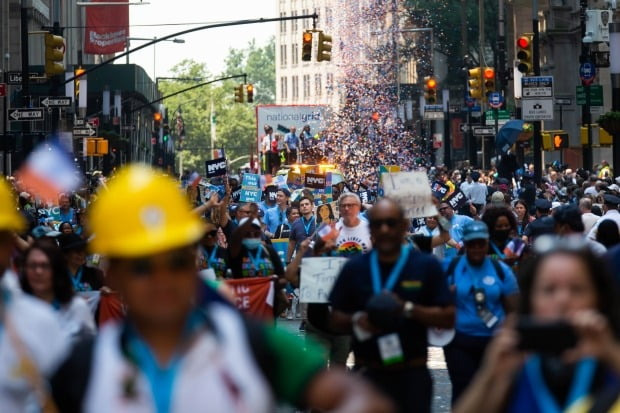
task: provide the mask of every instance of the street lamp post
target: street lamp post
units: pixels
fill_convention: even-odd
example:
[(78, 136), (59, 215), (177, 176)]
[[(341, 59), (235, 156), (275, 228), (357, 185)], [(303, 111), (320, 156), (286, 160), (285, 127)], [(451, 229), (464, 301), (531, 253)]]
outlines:
[[(127, 50), (129, 50), (130, 42), (131, 40), (148, 41), (152, 41), (157, 40), (157, 37), (150, 38), (132, 37), (127, 37)], [(153, 67), (154, 65), (153, 74), (153, 78), (156, 79), (156, 47), (154, 43), (153, 48)], [(184, 39), (175, 38), (173, 39), (163, 39), (160, 41), (167, 41), (179, 44), (185, 43)], [(126, 63), (129, 64), (129, 54), (126, 57)]]
[[(620, 111), (620, 22), (613, 22), (609, 24), (610, 38), (609, 48), (610, 50), (610, 67), (612, 91), (612, 111)], [(620, 135), (614, 131), (612, 144), (613, 150), (613, 166), (616, 171), (620, 169)]]

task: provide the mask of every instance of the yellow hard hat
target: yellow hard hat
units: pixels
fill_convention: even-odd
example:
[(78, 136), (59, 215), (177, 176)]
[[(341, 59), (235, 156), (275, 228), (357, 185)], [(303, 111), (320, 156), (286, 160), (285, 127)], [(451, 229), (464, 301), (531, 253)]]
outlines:
[(24, 218), (18, 211), (14, 196), (7, 183), (2, 179), (0, 179), (0, 231), (21, 231), (27, 226)]
[(108, 191), (101, 191), (98, 199), (91, 206), (89, 218), (90, 228), (94, 236), (90, 244), (91, 249), (98, 253), (113, 257), (130, 258), (153, 254), (189, 245), (199, 240), (203, 235), (205, 227), (199, 217), (191, 211), (190, 205), (179, 189), (175, 181), (158, 173), (146, 165), (134, 164), (120, 171), (108, 186)]

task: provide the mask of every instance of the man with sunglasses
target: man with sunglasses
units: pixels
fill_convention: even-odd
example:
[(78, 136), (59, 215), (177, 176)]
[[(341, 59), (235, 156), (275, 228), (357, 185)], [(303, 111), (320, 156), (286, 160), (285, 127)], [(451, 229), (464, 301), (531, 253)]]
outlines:
[(246, 320), (230, 306), (214, 302), (198, 307), (194, 304), (199, 280), (196, 274), (196, 244), (206, 228), (196, 215), (191, 213), (187, 201), (179, 191), (175, 182), (145, 166), (132, 166), (119, 173), (92, 207), (90, 218), (94, 235), (91, 247), (110, 258), (109, 281), (123, 297), (128, 309), (124, 323), (104, 325), (95, 341), (79, 343), (51, 381), (55, 398), (61, 412), (95, 411), (124, 412), (235, 412), (272, 412), (275, 398), (305, 407), (352, 412), (382, 412), (391, 410), (369, 387), (339, 371), (324, 372), (321, 359), (312, 345), (303, 351), (298, 339), (291, 335)]
[(454, 321), (454, 307), (439, 262), (429, 254), (421, 253), (404, 242), (408, 227), (402, 208), (394, 201), (384, 197), (369, 211), (369, 222), (374, 248), (371, 252), (351, 259), (343, 268), (330, 294), (330, 302), (333, 308), (332, 326), (340, 331), (353, 333), (353, 348), (357, 367), (395, 402), (400, 412), (431, 412), (432, 381), (426, 365), (427, 357), (427, 327), (452, 328)]

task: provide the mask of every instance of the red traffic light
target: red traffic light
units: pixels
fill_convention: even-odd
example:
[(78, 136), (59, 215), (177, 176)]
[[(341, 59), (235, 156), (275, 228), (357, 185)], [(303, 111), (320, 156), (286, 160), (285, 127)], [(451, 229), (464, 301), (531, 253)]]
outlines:
[(161, 121), (162, 117), (161, 113), (159, 112), (155, 112), (153, 115), (153, 120), (157, 122)]
[(303, 43), (312, 43), (312, 40), (313, 36), (311, 32), (304, 32), (302, 37)]
[(524, 49), (528, 48), (530, 44), (530, 40), (528, 37), (522, 36), (517, 40), (517, 46), (520, 48)]
[(437, 86), (437, 82), (434, 78), (430, 77), (426, 82), (426, 87), (429, 89), (435, 89)]
[(483, 73), (483, 77), (486, 79), (494, 79), (495, 77), (495, 72), (493, 68), (485, 68)]

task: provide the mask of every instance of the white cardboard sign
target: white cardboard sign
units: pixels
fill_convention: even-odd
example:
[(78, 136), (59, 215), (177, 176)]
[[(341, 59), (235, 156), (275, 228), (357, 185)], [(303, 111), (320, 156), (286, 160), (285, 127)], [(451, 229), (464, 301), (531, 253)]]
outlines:
[(342, 268), (347, 261), (347, 258), (339, 257), (314, 257), (310, 258), (303, 258), (301, 266), (300, 291), (300, 302), (305, 303), (327, 303), (330, 292)]
[(415, 218), (433, 216), (437, 215), (438, 211), (432, 201), (432, 193), (426, 172), (416, 171), (414, 172), (382, 173), (381, 177), (384, 196), (395, 200), (404, 209), (406, 218)]

